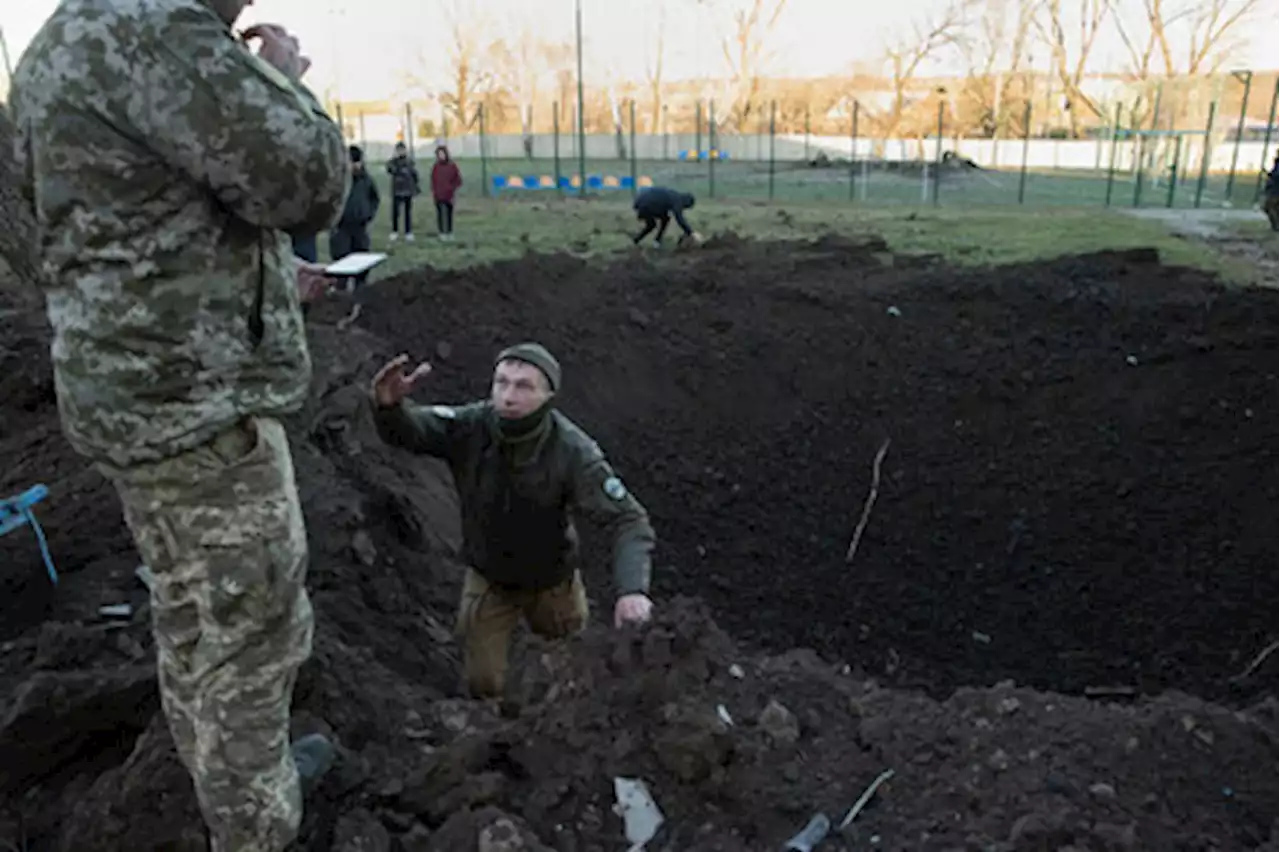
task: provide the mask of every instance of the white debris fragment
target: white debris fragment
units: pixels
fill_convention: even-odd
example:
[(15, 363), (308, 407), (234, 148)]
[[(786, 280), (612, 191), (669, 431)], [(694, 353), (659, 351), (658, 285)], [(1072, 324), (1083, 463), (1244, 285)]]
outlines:
[(1126, 363), (1132, 366), (1137, 366), (1139, 362), (1138, 361), (1137, 357), (1133, 355), (1126, 356)]
[(901, 313), (900, 309), (895, 306), (889, 306), (886, 311), (887, 314), (894, 317), (900, 317)]
[(742, 667), (736, 663), (729, 666), (728, 671), (733, 678), (741, 680), (745, 677), (745, 673)]
[(614, 812), (623, 819), (626, 839), (631, 845), (628, 852), (643, 852), (646, 843), (653, 839), (665, 819), (643, 780), (614, 777), (614, 784), (617, 803), (614, 807)]
[(135, 570), (135, 575), (149, 590), (153, 584), (154, 576), (148, 565), (140, 564)]
[(718, 717), (728, 726), (734, 726), (735, 724), (729, 712), (724, 704), (719, 704), (716, 709)]
[(104, 605), (99, 607), (99, 614), (105, 617), (114, 618), (129, 618), (132, 614), (133, 610), (131, 604), (122, 604)]

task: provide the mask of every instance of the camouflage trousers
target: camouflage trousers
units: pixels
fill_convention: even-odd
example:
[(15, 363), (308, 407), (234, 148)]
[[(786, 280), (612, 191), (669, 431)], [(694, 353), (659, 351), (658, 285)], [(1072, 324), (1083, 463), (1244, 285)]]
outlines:
[(457, 621), (457, 633), (464, 645), (464, 677), (470, 694), (476, 698), (500, 698), (504, 690), (512, 634), (522, 616), (533, 633), (547, 639), (565, 638), (581, 630), (585, 625), (589, 614), (585, 588), (578, 572), (561, 584), (544, 590), (521, 590), (494, 586), (472, 568), (466, 572)]
[(302, 816), (299, 776), (290, 752), (290, 704), (298, 667), (310, 655), (314, 617), (305, 587), (307, 541), (286, 434), (278, 420), (251, 417), (197, 449), (163, 461), (123, 470), (103, 468), (116, 487), (137, 546), (153, 575), (151, 602), (162, 705), (180, 757), (191, 774), (215, 852), (280, 852), (295, 838)]
[(1280, 196), (1267, 193), (1264, 197), (1263, 202), (1263, 211), (1267, 217), (1272, 230), (1275, 231), (1280, 225)]

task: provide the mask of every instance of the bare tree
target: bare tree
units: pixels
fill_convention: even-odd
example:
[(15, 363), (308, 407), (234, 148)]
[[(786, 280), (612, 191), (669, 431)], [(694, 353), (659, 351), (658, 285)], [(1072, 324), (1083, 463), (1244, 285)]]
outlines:
[(911, 23), (908, 32), (891, 42), (885, 50), (885, 65), (890, 78), (892, 96), (887, 113), (883, 118), (882, 129), (885, 138), (893, 137), (902, 123), (909, 104), (909, 92), (913, 87), (924, 63), (934, 57), (945, 48), (959, 46), (973, 4), (967, 0), (955, 0), (935, 17), (919, 19)]
[[(1050, 51), (1054, 67), (1065, 98), (1071, 137), (1078, 137), (1085, 110), (1099, 116), (1099, 108), (1081, 88), (1090, 56), (1099, 34), (1106, 23), (1112, 8), (1111, 0), (1075, 0), (1075, 20), (1071, 21), (1062, 0), (1044, 0), (1040, 14), (1036, 18), (1036, 27), (1042, 39)], [(1068, 34), (1074, 28), (1075, 38)]]
[(661, 129), (661, 119), (663, 103), (663, 74), (665, 55), (666, 19), (667, 7), (666, 0), (658, 0), (657, 9), (658, 18), (656, 26), (654, 48), (652, 54), (646, 54), (646, 84), (649, 90), (649, 133), (659, 133)]
[(490, 49), (496, 76), (518, 110), (524, 150), (527, 157), (533, 157), (533, 109), (543, 85), (551, 74), (559, 47), (546, 44), (536, 37), (528, 20), (520, 24), (510, 36), (493, 43)]
[(771, 56), (768, 46), (768, 41), (786, 5), (786, 0), (747, 0), (747, 6), (734, 10), (731, 34), (723, 38), (722, 49), (731, 77), (730, 107), (727, 118), (740, 132), (747, 131), (754, 112), (758, 108), (762, 75)]
[(448, 90), (441, 94), (441, 101), (446, 110), (453, 114), (462, 128), (468, 127), (475, 119), (475, 107), (483, 101), (483, 95), (491, 90), (494, 80), (491, 66), (492, 54), (491, 45), (485, 39), (486, 25), (472, 0), (454, 0), (446, 5), (450, 43), (449, 51), (450, 85)]
[(1124, 3), (1114, 0), (1116, 25), (1130, 58), (1130, 71), (1136, 79), (1145, 80), (1154, 73), (1153, 60), (1158, 55), (1163, 66), (1162, 73), (1169, 76), (1184, 74), (1192, 76), (1217, 73), (1232, 50), (1238, 47), (1247, 25), (1261, 6), (1259, 0), (1210, 0), (1206, 2), (1154, 0), (1142, 0), (1139, 11), (1136, 2)]
[(968, 70), (963, 93), (978, 110), (978, 122), (984, 131), (997, 139), (1009, 123), (1005, 113), (1005, 106), (1008, 101), (1007, 83), (1017, 78), (1030, 36), (1035, 10), (1032, 0), (984, 0), (978, 23), (970, 37), (963, 40), (960, 44)]

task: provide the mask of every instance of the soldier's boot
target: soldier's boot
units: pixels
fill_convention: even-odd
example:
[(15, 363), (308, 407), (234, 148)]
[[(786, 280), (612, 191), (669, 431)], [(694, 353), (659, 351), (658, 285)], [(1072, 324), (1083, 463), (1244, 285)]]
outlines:
[(327, 738), (320, 734), (312, 734), (301, 738), (291, 745), (291, 753), (297, 767), (304, 795), (309, 794), (333, 765), (336, 754), (335, 748)]

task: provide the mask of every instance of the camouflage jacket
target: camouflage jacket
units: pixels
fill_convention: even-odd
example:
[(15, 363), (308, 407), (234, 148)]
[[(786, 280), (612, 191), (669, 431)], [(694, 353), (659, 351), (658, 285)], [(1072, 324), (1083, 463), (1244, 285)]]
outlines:
[(202, 444), (247, 414), (278, 415), (297, 408), (308, 390), (310, 363), (287, 230), (315, 232), (327, 229), (340, 215), (350, 179), (345, 141), (312, 94), (251, 54), (204, 0), (63, 0), (24, 53), (14, 74), (11, 101), (16, 128), (14, 152), (40, 232), (40, 275), (54, 336), (52, 354), (63, 427), (74, 447), (89, 458), (122, 467), (162, 459)]
[(461, 500), (464, 559), (492, 584), (523, 589), (545, 589), (566, 580), (578, 566), (578, 537), (573, 516), (581, 515), (600, 524), (612, 541), (616, 594), (648, 593), (651, 575), (651, 555), (655, 539), (647, 511), (616, 475), (595, 441), (559, 411), (549, 413), (550, 423), (528, 460), (516, 464), (497, 432), (492, 404), (484, 401), (458, 407), (413, 405), (407, 402), (388, 409), (372, 404), (377, 431), (386, 443), (447, 461)]

